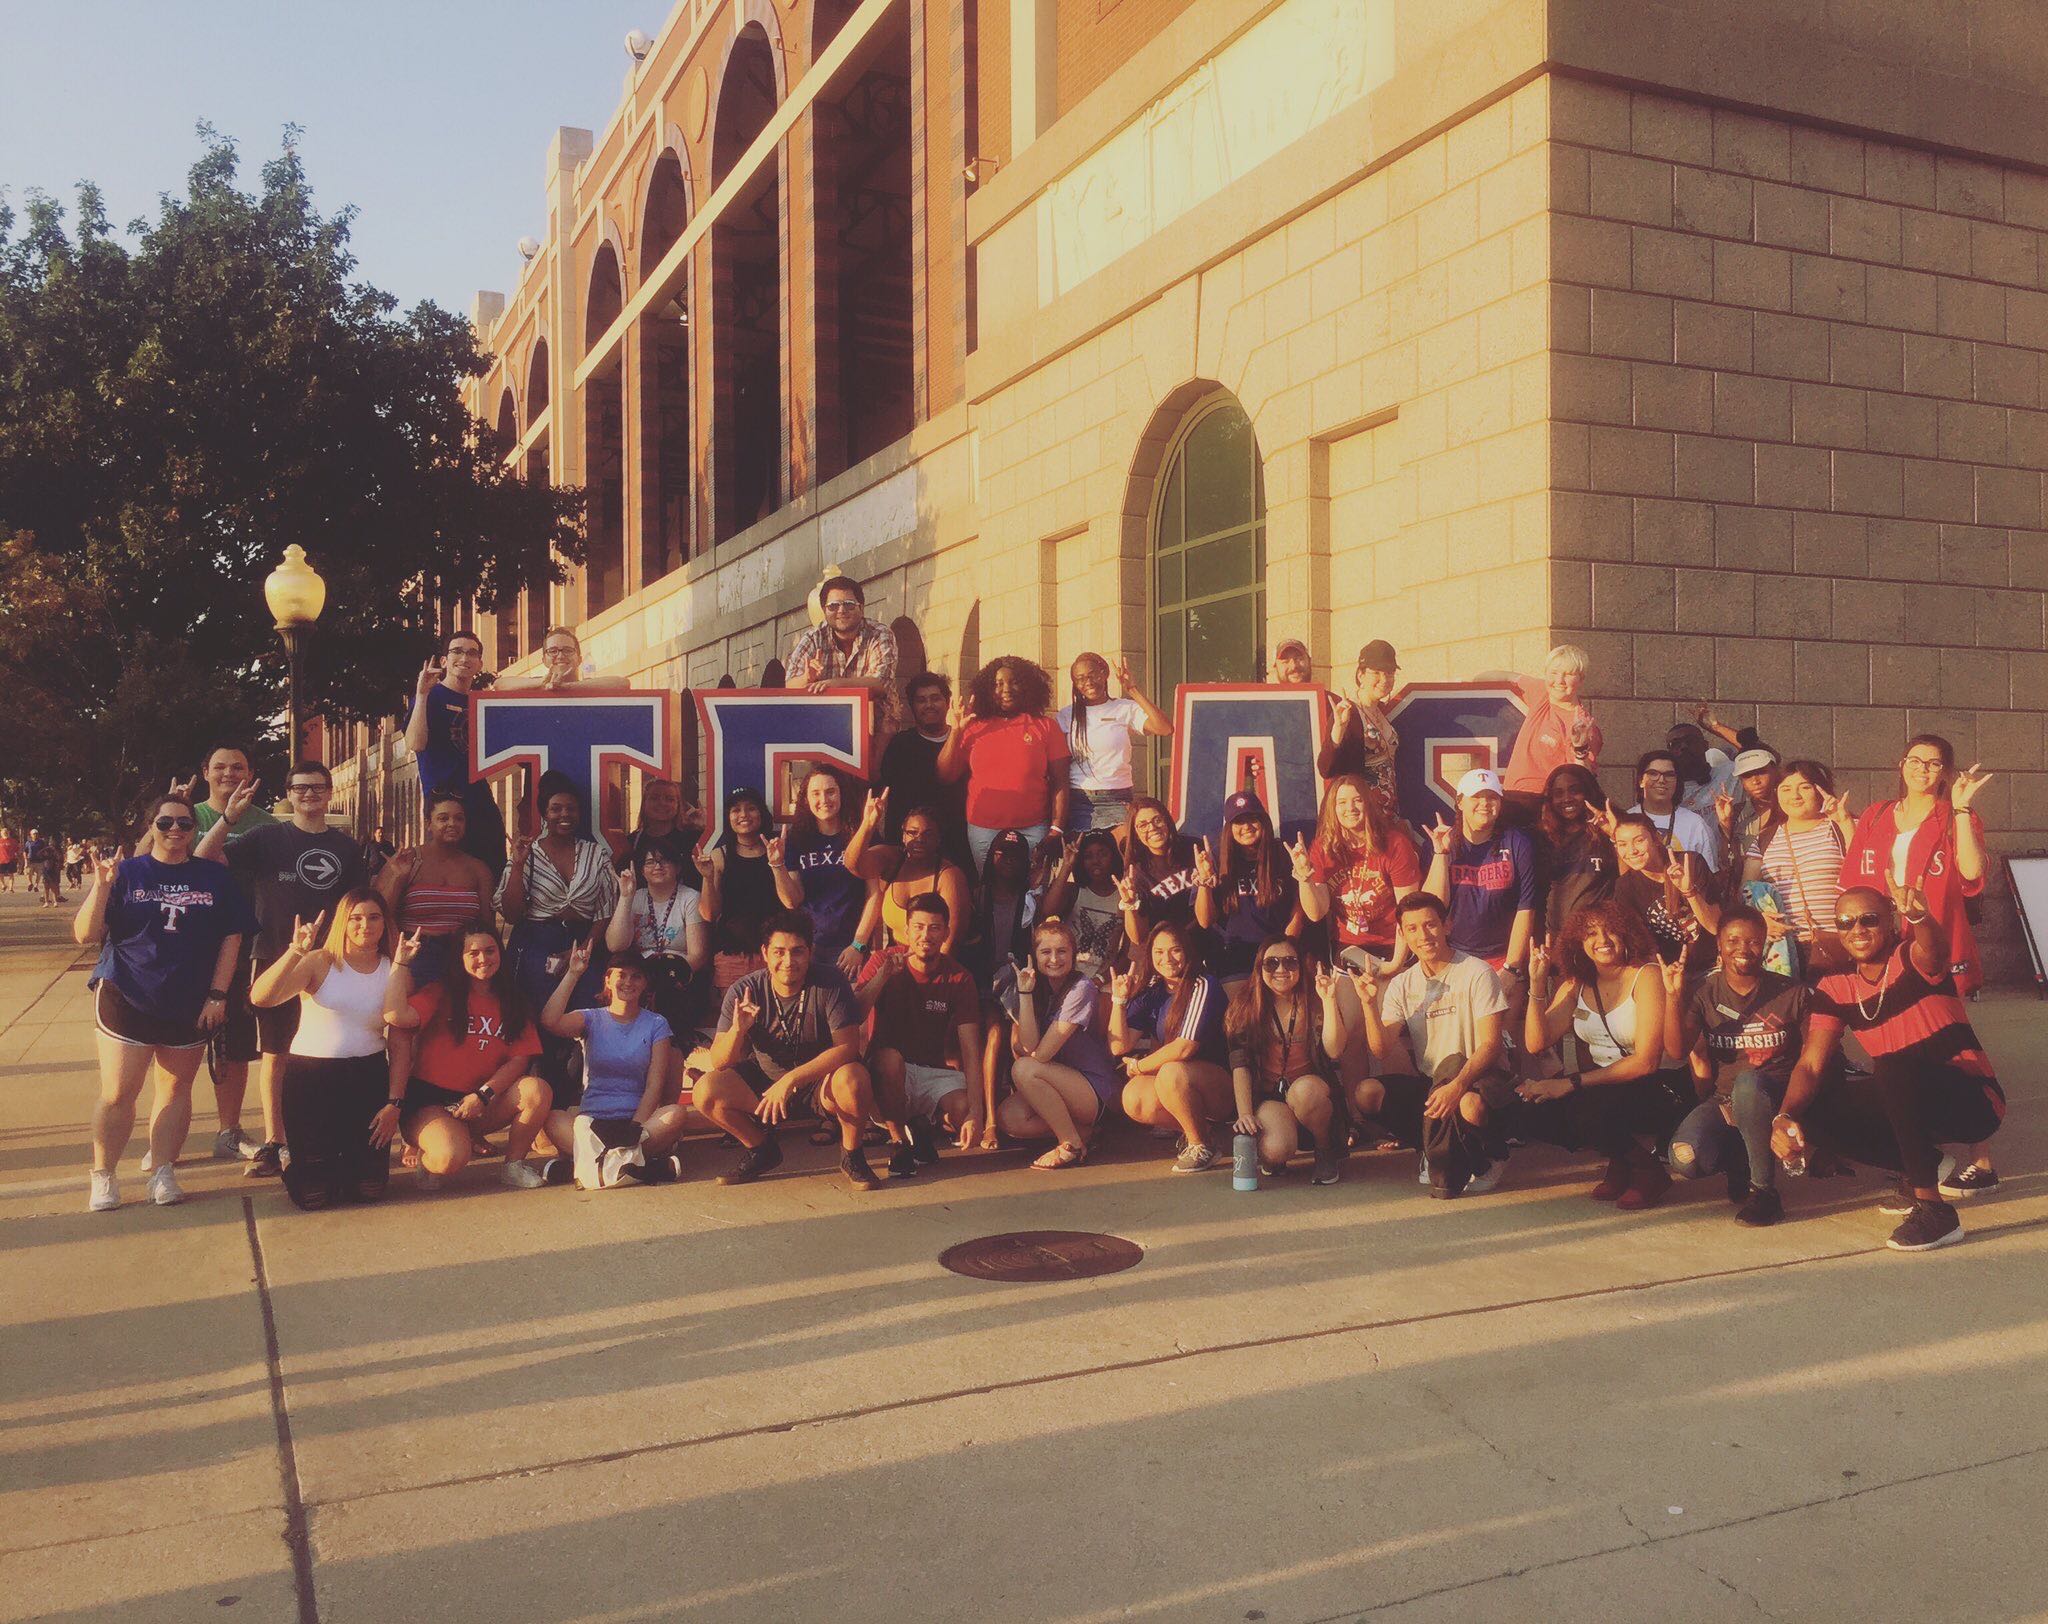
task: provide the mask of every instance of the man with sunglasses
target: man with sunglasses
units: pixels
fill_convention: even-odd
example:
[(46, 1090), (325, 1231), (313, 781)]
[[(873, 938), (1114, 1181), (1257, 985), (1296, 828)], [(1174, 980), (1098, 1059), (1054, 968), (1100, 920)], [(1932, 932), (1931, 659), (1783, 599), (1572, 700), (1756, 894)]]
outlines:
[[(1957, 1213), (1939, 1192), (1941, 1144), (1982, 1143), (1999, 1128), (2004, 1112), (2004, 1095), (1957, 991), (1946, 933), (1917, 889), (1897, 889), (1890, 898), (1872, 887), (1851, 887), (1839, 895), (1835, 924), (1852, 963), (1849, 970), (1823, 977), (1815, 993), (1805, 1042), (1772, 1129), (1772, 1149), (1779, 1159), (1797, 1161), (1808, 1155), (1809, 1136), (1859, 1162), (1902, 1172), (1900, 1190), (1882, 1209), (1904, 1215), (1886, 1244), (1897, 1251), (1927, 1251), (1963, 1239)], [(1829, 1075), (1844, 1033), (1854, 1033), (1874, 1062), (1870, 1076)]]
[[(292, 818), (237, 833), (255, 783), (244, 785), (230, 800), (226, 814), (202, 838), (195, 855), (225, 862), (251, 896), (258, 925), (251, 960), (256, 975), (291, 946), (296, 925), (326, 920), (348, 891), (366, 884), (362, 847), (345, 831), (328, 826), (328, 809), (332, 794), (331, 774), (324, 764), (311, 761), (295, 763), (288, 774), (287, 795)], [(298, 1025), (300, 999), (256, 1011), (257, 1046), (261, 1057), (260, 1082), (266, 1137), (246, 1171), (250, 1177), (279, 1176), (283, 1166), (282, 1085), (285, 1061)]]
[(865, 617), (864, 592), (858, 582), (842, 574), (827, 578), (817, 591), (824, 618), (821, 624), (804, 633), (792, 648), (786, 666), (786, 687), (814, 692), (862, 687), (874, 694), (873, 725), (878, 739), (885, 739), (908, 725), (896, 679), (898, 652), (895, 634), (889, 626)]

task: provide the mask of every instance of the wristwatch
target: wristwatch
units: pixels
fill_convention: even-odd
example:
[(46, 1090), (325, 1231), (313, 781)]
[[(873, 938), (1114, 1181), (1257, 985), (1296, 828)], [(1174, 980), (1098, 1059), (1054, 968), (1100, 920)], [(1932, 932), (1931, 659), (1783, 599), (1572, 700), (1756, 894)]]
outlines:
[(487, 1105), (493, 1102), (497, 1098), (496, 1090), (488, 1083), (478, 1084), (473, 1091), (480, 1100)]

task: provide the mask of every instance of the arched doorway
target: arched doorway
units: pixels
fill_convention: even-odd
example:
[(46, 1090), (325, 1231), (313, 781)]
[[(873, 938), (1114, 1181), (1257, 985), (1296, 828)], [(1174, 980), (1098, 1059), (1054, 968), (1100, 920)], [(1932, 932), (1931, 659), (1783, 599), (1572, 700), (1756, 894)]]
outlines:
[[(783, 427), (782, 324), (781, 157), (757, 171), (749, 188), (733, 199), (711, 231), (712, 456), (714, 544), (735, 534), (781, 506), (787, 460)], [(720, 83), (712, 149), (712, 188), (716, 189), (765, 126), (779, 99), (773, 48), (759, 23), (748, 23), (734, 42)]]
[[(1154, 691), (1166, 702), (1182, 682), (1258, 682), (1266, 671), (1265, 584), (1265, 507), (1261, 459), (1253, 426), (1234, 396), (1217, 390), (1195, 401), (1169, 444), (1155, 481), (1148, 534), (1149, 634)], [(1164, 752), (1156, 752), (1155, 781), (1164, 785)]]
[[(641, 482), (641, 584), (651, 583), (680, 567), (689, 555), (690, 475), (691, 462), (689, 284), (687, 276), (673, 296), (648, 312), (635, 329), (639, 352), (639, 475)], [(656, 162), (647, 187), (639, 249), (641, 278), (649, 277), (680, 236), (689, 219), (688, 189), (678, 152), (671, 147)]]
[[(526, 587), (519, 654), (537, 651), (551, 616), (551, 581), (544, 575), (538, 575)], [(524, 398), (526, 403), (524, 429), (529, 429), (549, 404), (549, 350), (545, 339), (536, 342), (529, 360)], [(552, 480), (551, 429), (542, 431), (528, 448), (521, 471), (529, 482), (546, 484)]]
[[(585, 387), (584, 417), (585, 441), (584, 468), (588, 523), (585, 615), (595, 615), (623, 598), (625, 577), (624, 537), (623, 372), (619, 351), (615, 348), (605, 369), (591, 375)], [(616, 320), (623, 305), (623, 278), (618, 256), (610, 242), (604, 242), (593, 257), (587, 293), (584, 344), (587, 352)]]

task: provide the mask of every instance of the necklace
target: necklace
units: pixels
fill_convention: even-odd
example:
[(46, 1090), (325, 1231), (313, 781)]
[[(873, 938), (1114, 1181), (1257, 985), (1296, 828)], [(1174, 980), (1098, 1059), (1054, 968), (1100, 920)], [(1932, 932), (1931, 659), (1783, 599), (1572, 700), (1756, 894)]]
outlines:
[[(1874, 1025), (1882, 1010), (1890, 980), (1888, 973), (1883, 973), (1879, 982), (1877, 999), (1874, 1007), (1866, 1009), (1861, 990), (1856, 993), (1856, 1005), (1859, 1018), (1867, 1024)], [(1857, 975), (1860, 984), (1864, 981), (1859, 968)]]
[(648, 894), (648, 922), (652, 944), (652, 951), (658, 955), (665, 953), (672, 939), (669, 927), (670, 920), (679, 898), (681, 888), (679, 884), (671, 893), (657, 921), (653, 913), (654, 898), (650, 890)]

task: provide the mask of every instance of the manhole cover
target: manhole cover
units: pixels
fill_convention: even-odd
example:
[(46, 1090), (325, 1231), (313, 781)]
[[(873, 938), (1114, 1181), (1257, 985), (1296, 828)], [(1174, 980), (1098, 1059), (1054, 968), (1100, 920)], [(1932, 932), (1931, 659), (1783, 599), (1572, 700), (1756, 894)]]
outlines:
[(973, 1278), (1003, 1282), (1045, 1282), (1096, 1276), (1125, 1270), (1143, 1260), (1143, 1247), (1121, 1237), (1091, 1232), (1041, 1231), (998, 1234), (961, 1243), (940, 1254), (939, 1263), (948, 1270)]

